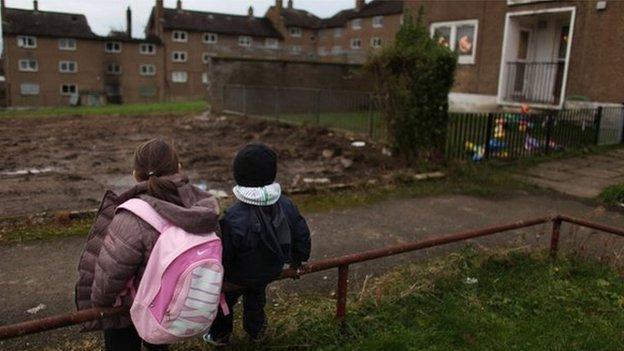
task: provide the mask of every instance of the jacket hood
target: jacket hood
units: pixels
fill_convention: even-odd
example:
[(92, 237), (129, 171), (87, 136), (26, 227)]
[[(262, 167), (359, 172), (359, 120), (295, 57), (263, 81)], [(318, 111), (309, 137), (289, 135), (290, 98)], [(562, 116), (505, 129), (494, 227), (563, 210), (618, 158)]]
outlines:
[(122, 198), (127, 198), (138, 197), (148, 203), (159, 214), (168, 221), (190, 233), (205, 234), (218, 231), (218, 226), (219, 206), (217, 201), (212, 195), (189, 183), (188, 178), (179, 174), (163, 177), (172, 181), (176, 184), (181, 199), (184, 206), (180, 206), (151, 196), (146, 194), (147, 188), (147, 182), (141, 182), (124, 194), (129, 196), (119, 196)]

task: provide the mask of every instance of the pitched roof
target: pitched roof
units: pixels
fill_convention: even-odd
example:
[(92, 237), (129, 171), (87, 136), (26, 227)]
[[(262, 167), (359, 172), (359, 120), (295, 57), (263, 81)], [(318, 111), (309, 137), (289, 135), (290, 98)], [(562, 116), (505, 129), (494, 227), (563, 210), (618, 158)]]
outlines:
[(321, 23), (320, 27), (324, 28), (341, 27), (345, 25), (346, 23), (352, 16), (356, 11), (355, 9), (347, 9), (339, 12), (335, 14), (331, 17), (323, 19)]
[[(164, 17), (163, 28), (166, 29), (208, 32), (237, 35), (246, 35), (258, 37), (270, 37), (281, 38), (280, 33), (274, 28), (269, 19), (262, 17), (254, 17), (215, 13), (165, 8), (163, 16)], [(153, 17), (154, 11), (151, 12)]]
[(77, 14), (29, 10), (10, 8), (6, 8), (2, 16), (2, 25), (3, 33), (8, 34), (17, 34), (43, 36), (80, 38), (97, 38), (97, 35), (93, 33), (84, 15)]
[(298, 9), (286, 8), (282, 8), (281, 15), (284, 21), (284, 25), (288, 27), (297, 27), (314, 29), (319, 28), (321, 23), (321, 19), (313, 14), (307, 11)]
[(370, 17), (384, 15), (399, 14), (403, 12), (404, 1), (400, 0), (374, 0), (364, 5), (365, 6), (359, 11), (356, 9), (345, 9), (328, 18), (321, 20), (321, 24), (320, 27), (325, 28), (340, 27), (345, 25), (350, 19)]

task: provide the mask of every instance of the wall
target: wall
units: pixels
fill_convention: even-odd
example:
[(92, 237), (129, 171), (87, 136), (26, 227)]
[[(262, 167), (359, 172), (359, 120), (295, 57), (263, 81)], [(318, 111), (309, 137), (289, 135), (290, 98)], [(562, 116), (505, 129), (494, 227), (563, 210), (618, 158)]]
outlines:
[(352, 90), (369, 92), (373, 90), (373, 78), (359, 72), (360, 65), (349, 64), (331, 63), (262, 59), (250, 59), (215, 57), (210, 59), (209, 68), (209, 79), (210, 83), (208, 93), (210, 103), (213, 112), (218, 113), (222, 110), (222, 94), (225, 85), (232, 84), (263, 86), (298, 87), (340, 90)]

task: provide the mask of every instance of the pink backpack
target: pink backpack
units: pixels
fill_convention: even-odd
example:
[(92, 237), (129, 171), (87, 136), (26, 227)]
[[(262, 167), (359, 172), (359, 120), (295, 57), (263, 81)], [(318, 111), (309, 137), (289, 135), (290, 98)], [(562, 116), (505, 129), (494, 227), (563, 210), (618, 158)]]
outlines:
[(161, 233), (150, 255), (144, 273), (137, 290), (133, 289), (132, 278), (129, 284), (129, 289), (134, 298), (130, 313), (134, 326), (142, 339), (153, 344), (167, 344), (177, 342), (207, 332), (216, 316), (220, 305), (225, 315), (229, 313), (224, 297), (221, 292), (224, 269), (221, 263), (222, 249), (220, 238), (214, 233), (203, 235), (191, 234), (165, 220), (145, 201), (138, 199), (132, 199), (117, 207), (129, 211), (141, 218)]

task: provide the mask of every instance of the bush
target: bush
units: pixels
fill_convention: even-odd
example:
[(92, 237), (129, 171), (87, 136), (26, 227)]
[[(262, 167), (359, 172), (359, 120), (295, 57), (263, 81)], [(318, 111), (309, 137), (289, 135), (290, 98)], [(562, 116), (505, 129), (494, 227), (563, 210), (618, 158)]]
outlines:
[(396, 36), (394, 43), (369, 58), (365, 68), (375, 76), (377, 92), (380, 96), (381, 107), (390, 140), (396, 151), (410, 161), (418, 157), (432, 158), (441, 156), (445, 143), (448, 115), (448, 94), (453, 84), (457, 58), (453, 52), (430, 37), (429, 31), (422, 23), (423, 12), (422, 7), (415, 22), (410, 13), (406, 11), (403, 24)]

